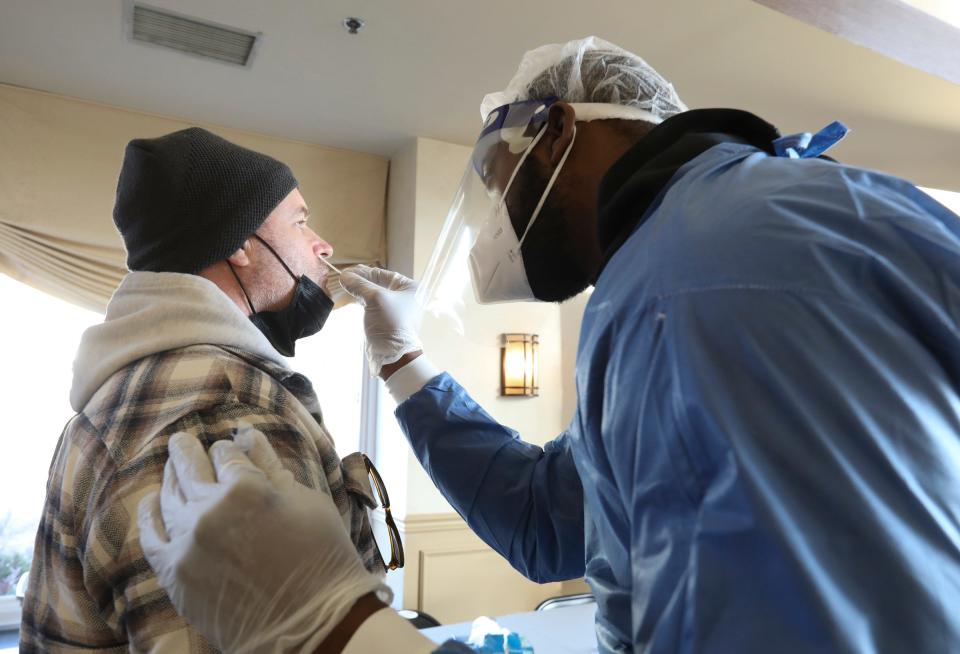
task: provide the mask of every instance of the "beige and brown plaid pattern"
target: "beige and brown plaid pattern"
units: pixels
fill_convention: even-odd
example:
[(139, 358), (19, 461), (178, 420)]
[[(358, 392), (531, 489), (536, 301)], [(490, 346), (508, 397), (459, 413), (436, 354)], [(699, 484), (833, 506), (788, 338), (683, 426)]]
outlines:
[(177, 615), (139, 547), (136, 512), (141, 497), (160, 487), (169, 436), (182, 430), (197, 435), (206, 445), (229, 436), (244, 422), (262, 431), (298, 481), (311, 488), (329, 489), (368, 569), (382, 574), (383, 568), (364, 508), (372, 503), (369, 487), (347, 477), (323, 424), (317, 400), (309, 380), (260, 357), (228, 348), (198, 345), (147, 356), (115, 373), (64, 429), (50, 468), (46, 502), (38, 533), (21, 628), (21, 652), (213, 652), (214, 648)]

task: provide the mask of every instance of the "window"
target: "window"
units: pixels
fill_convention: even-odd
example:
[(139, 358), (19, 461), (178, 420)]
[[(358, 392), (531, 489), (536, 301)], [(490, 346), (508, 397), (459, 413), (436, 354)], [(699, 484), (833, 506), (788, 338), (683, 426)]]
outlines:
[[(5, 464), (0, 479), (0, 631), (19, 624), (19, 602), (13, 597), (18, 579), (28, 569), (36, 531), (45, 500), (48, 470), (60, 433), (73, 413), (68, 400), (72, 377), (72, 364), (83, 330), (104, 320), (102, 315), (62, 301), (0, 274), (0, 291), (6, 318), (0, 331), (0, 360), (5, 374), (0, 375), (0, 400), (4, 418), (3, 434), (0, 438), (0, 460)], [(333, 313), (321, 333), (297, 344), (297, 357), (290, 361), (291, 367), (307, 376), (314, 384), (328, 428), (342, 457), (361, 448), (361, 402), (366, 372), (363, 363), (363, 310), (354, 304)]]
[(941, 189), (918, 187), (923, 191), (955, 213), (960, 215), (960, 193)]
[(3, 302), (5, 319), (0, 330), (0, 356), (5, 374), (0, 375), (0, 395), (5, 424), (0, 442), (0, 461), (5, 462), (0, 477), (0, 628), (19, 624), (19, 604), (14, 598), (17, 580), (28, 569), (37, 527), (44, 503), (48, 470), (60, 432), (72, 414), (68, 399), (72, 376), (71, 366), (81, 334), (87, 327), (102, 321), (102, 315), (52, 297), (0, 274), (0, 296)]
[(332, 312), (322, 331), (312, 337), (298, 342), (296, 346), (296, 357), (288, 360), (290, 367), (308, 378), (312, 383), (319, 400), (325, 424), (335, 442), (337, 452), (342, 457), (361, 449), (368, 452), (366, 439), (361, 437), (364, 427), (362, 419), (362, 394), (367, 374), (364, 364), (364, 351), (363, 310), (358, 304), (351, 304)]

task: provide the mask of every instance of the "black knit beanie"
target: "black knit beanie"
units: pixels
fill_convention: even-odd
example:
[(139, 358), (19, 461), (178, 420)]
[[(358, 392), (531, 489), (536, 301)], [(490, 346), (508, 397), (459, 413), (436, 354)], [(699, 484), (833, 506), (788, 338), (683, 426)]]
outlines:
[(233, 254), (260, 226), (271, 212), (298, 184), (290, 169), (284, 164), (270, 157), (236, 145), (204, 129), (193, 127), (156, 138), (133, 140), (127, 145), (118, 183), (113, 219), (125, 242), (128, 269), (135, 271), (175, 272), (196, 274), (208, 266)]

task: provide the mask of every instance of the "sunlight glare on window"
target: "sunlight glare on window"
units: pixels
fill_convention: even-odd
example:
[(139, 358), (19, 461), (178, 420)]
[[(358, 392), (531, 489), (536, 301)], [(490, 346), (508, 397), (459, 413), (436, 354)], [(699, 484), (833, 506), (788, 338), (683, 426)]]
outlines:
[(960, 215), (960, 193), (940, 189), (917, 187), (945, 206), (953, 212)]
[(0, 480), (0, 595), (13, 594), (17, 580), (30, 557), (38, 523), (43, 508), (48, 471), (60, 433), (73, 413), (69, 404), (73, 360), (83, 331), (90, 326), (103, 321), (103, 316), (51, 296), (0, 273), (0, 296), (6, 311), (0, 334), (0, 356), (5, 374), (0, 376), (0, 390), (4, 419), (4, 433), (0, 441), (0, 459), (4, 465)]
[(364, 372), (363, 359), (363, 310), (358, 304), (351, 304), (332, 312), (322, 330), (314, 336), (298, 341), (296, 345), (296, 357), (288, 360), (291, 368), (304, 375), (311, 381), (319, 401), (326, 427), (333, 438), (337, 452), (341, 458), (359, 449), (361, 424), (361, 396)]

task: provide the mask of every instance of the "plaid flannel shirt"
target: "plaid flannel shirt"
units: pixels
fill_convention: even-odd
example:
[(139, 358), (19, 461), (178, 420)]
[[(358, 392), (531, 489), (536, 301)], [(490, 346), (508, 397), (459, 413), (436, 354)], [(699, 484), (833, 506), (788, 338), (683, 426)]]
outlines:
[(383, 569), (365, 509), (375, 503), (359, 457), (340, 460), (324, 427), (317, 399), (308, 379), (265, 359), (231, 348), (199, 344), (148, 356), (123, 368), (104, 383), (79, 414), (68, 423), (60, 439), (50, 469), (45, 508), (38, 531), (21, 627), (21, 652), (214, 652), (214, 648), (177, 614), (140, 548), (136, 512), (141, 498), (160, 487), (170, 435), (182, 431), (194, 434), (207, 446), (218, 439), (229, 438), (242, 422), (262, 431), (300, 484), (330, 491), (367, 569), (382, 574)]

